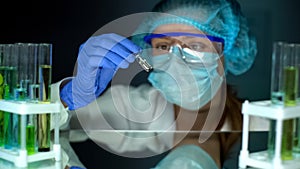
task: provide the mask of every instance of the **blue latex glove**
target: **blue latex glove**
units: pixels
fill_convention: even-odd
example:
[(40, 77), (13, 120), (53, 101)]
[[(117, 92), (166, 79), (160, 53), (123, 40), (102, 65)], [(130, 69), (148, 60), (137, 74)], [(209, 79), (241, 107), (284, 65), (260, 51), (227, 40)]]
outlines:
[(85, 106), (93, 101), (104, 91), (108, 84), (112, 79), (116, 72), (120, 68), (128, 68), (130, 63), (134, 62), (135, 58), (134, 54), (139, 52), (141, 48), (137, 46), (132, 42), (124, 37), (116, 34), (102, 34), (104, 35), (95, 36), (88, 39), (80, 48), (77, 60), (77, 73), (73, 80), (65, 85), (61, 91), (60, 94), (61, 99), (67, 104), (70, 110), (78, 109), (79, 108)]

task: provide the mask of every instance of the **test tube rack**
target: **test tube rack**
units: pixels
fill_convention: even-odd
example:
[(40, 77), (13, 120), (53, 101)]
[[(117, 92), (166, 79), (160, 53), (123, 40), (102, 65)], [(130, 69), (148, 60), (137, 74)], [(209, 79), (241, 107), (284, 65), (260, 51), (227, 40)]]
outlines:
[[(283, 121), (287, 119), (291, 119), (295, 118), (300, 117), (300, 105), (295, 106), (291, 107), (280, 107), (272, 105), (270, 100), (266, 100), (264, 101), (255, 101), (253, 102), (245, 101), (242, 106), (243, 122), (242, 145), (239, 158), (239, 167), (244, 169), (248, 166), (250, 167), (266, 169), (295, 169), (300, 168), (300, 157), (296, 157), (292, 160), (281, 160), (281, 144), (283, 128)], [(276, 121), (276, 131), (275, 142), (275, 153), (273, 158), (271, 160), (267, 151), (261, 151), (257, 152), (249, 153), (248, 147), (249, 135), (249, 122), (250, 116), (256, 116), (269, 119), (272, 119)]]
[(12, 113), (19, 114), (21, 118), (20, 127), (20, 137), (21, 135), (20, 143), (20, 147), (17, 151), (13, 151), (2, 148), (0, 148), (0, 158), (12, 162), (17, 167), (24, 168), (28, 167), (29, 163), (43, 160), (52, 159), (54, 158), (56, 162), (61, 161), (61, 147), (59, 143), (59, 125), (54, 123), (54, 144), (50, 146), (50, 151), (46, 152), (36, 152), (35, 154), (29, 155), (27, 154), (26, 145), (26, 115), (32, 114), (36, 114), (51, 113), (53, 116), (55, 122), (59, 122), (59, 117), (60, 107), (59, 103), (40, 104), (22, 101), (16, 101), (0, 100), (0, 110)]

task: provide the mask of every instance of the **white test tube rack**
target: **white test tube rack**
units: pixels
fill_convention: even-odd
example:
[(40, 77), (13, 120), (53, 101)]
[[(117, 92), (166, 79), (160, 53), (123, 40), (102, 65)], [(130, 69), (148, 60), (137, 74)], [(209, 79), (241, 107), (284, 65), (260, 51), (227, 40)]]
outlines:
[[(300, 105), (295, 106), (291, 107), (280, 107), (272, 105), (270, 100), (264, 101), (257, 101), (253, 102), (245, 101), (242, 106), (243, 122), (242, 145), (239, 158), (239, 168), (247, 168), (247, 166), (256, 168), (269, 169), (300, 169), (300, 157), (296, 157), (292, 160), (281, 160), (281, 147), (283, 127), (283, 121), (287, 119), (291, 119), (295, 118), (300, 117)], [(268, 151), (261, 151), (257, 152), (249, 153), (248, 149), (249, 135), (249, 122), (250, 116), (256, 116), (266, 118), (271, 120), (272, 119), (276, 121), (276, 125), (275, 148), (275, 153), (272, 159), (268, 156)]]
[(56, 162), (60, 162), (62, 157), (61, 154), (61, 147), (59, 143), (59, 125), (54, 123), (54, 144), (50, 148), (50, 152), (36, 152), (35, 154), (29, 155), (27, 154), (26, 145), (26, 115), (33, 114), (40, 114), (49, 113), (53, 114), (54, 122), (58, 122), (60, 117), (59, 114), (61, 108), (58, 103), (40, 104), (21, 101), (12, 101), (0, 100), (0, 110), (20, 115), (21, 119), (20, 126), (20, 133), (21, 137), (20, 142), (20, 148), (16, 151), (12, 151), (4, 148), (0, 148), (0, 158), (12, 162), (17, 167), (24, 168), (28, 167), (29, 163), (43, 160), (52, 159), (54, 158)]

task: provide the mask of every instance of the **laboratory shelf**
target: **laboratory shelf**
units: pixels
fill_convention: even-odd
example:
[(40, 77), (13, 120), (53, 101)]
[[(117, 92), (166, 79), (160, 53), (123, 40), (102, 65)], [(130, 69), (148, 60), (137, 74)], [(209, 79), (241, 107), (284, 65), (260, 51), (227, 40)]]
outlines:
[(12, 150), (1, 147), (0, 150), (0, 159), (6, 160), (12, 162), (16, 167), (27, 168), (29, 163), (45, 160), (54, 159), (56, 163), (61, 161), (61, 146), (59, 143), (59, 125), (54, 123), (54, 143), (50, 147), (50, 151), (46, 152), (37, 152), (33, 154), (29, 155), (27, 154), (26, 145), (26, 124), (27, 122), (26, 115), (35, 114), (43, 114), (48, 113), (52, 114), (54, 119), (53, 122), (58, 122), (60, 117), (59, 113), (61, 109), (61, 105), (58, 103), (53, 103), (47, 102), (49, 103), (19, 101), (7, 100), (0, 100), (0, 110), (2, 111), (20, 115), (20, 132), (21, 140), (19, 149), (16, 148)]
[[(293, 160), (281, 160), (281, 146), (283, 126), (283, 121), (287, 119), (294, 119), (300, 117), (300, 105), (298, 105), (291, 107), (276, 106), (271, 104), (271, 101), (267, 100), (250, 102), (246, 100), (242, 105), (243, 123), (242, 144), (242, 148), (240, 152), (239, 161), (239, 168), (242, 169), (248, 168), (271, 169), (296, 169), (300, 168), (300, 156), (294, 156)], [(254, 152), (250, 153), (248, 149), (249, 135), (249, 124), (250, 116), (256, 116), (272, 120), (275, 120), (276, 124), (275, 152), (273, 157), (271, 158), (266, 150), (262, 151)]]

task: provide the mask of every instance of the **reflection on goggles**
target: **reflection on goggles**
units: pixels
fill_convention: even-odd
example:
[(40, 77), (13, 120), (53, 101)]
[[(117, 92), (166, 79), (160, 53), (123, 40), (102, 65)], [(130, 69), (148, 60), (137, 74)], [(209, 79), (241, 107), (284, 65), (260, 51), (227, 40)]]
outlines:
[[(175, 45), (170, 47), (169, 53), (176, 53), (173, 51), (177, 49), (178, 51), (183, 60), (187, 63), (201, 63), (206, 62), (213, 61), (217, 58), (204, 58), (204, 54), (205, 53), (196, 51), (189, 49), (191, 48), (183, 48), (179, 45), (177, 44)], [(206, 59), (210, 59), (209, 61)]]
[[(172, 46), (171, 46), (169, 50), (167, 52), (166, 50), (162, 51), (163, 53), (158, 54), (169, 54), (164, 56), (164, 59), (159, 58), (159, 64), (168, 64), (170, 59), (171, 59), (174, 57), (178, 57), (182, 59), (186, 64), (190, 66), (199, 68), (202, 67), (206, 67), (206, 68), (210, 67), (214, 67), (220, 58), (220, 56), (218, 53), (210, 52), (200, 52), (192, 50), (188, 48), (184, 48), (179, 45), (180, 44), (176, 44)], [(154, 58), (156, 58), (155, 55), (153, 59), (149, 58), (150, 63), (154, 64), (153, 61)], [(157, 64), (158, 64), (157, 60), (156, 63)]]

